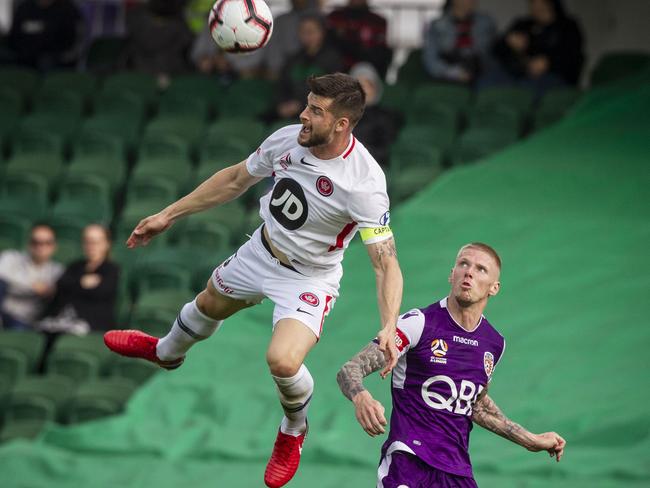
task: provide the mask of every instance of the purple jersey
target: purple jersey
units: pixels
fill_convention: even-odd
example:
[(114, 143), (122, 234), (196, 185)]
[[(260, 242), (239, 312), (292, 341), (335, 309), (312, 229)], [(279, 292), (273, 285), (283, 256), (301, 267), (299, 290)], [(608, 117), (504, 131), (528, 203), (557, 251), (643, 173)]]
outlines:
[(443, 471), (457, 475), (471, 477), (472, 471), (469, 455), (469, 434), (472, 428), (472, 407), (478, 395), (489, 383), (495, 366), (500, 359), (505, 347), (504, 339), (483, 316), (474, 332), (467, 332), (453, 319), (446, 306), (446, 298), (424, 309), (414, 309), (402, 315), (398, 320), (396, 343), (401, 354), (392, 376), (392, 388), (393, 406), (389, 436), (382, 450), (383, 454), (390, 449), (410, 452), (431, 466)]

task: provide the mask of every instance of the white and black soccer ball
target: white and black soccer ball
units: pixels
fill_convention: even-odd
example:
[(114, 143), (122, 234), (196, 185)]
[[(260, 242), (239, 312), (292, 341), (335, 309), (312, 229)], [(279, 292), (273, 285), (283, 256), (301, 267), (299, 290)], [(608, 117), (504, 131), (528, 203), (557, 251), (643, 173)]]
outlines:
[(227, 52), (238, 53), (250, 52), (265, 46), (271, 38), (273, 27), (273, 20), (271, 12), (267, 4), (262, 0), (218, 0), (211, 9), (209, 16), (209, 26), (212, 37), (222, 50)]

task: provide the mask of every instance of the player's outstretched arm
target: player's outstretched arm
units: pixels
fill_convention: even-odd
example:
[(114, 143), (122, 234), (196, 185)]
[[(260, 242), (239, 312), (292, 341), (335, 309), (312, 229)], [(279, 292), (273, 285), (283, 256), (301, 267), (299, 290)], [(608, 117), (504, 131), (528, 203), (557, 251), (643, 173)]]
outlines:
[(177, 220), (183, 217), (235, 199), (262, 178), (253, 176), (248, 172), (245, 161), (219, 171), (205, 181), (189, 194), (170, 205), (158, 213), (141, 220), (131, 234), (127, 241), (127, 247), (132, 248), (147, 245), (155, 236), (165, 231)]
[(395, 343), (396, 325), (402, 298), (403, 286), (403, 279), (397, 258), (396, 247), (393, 237), (376, 243), (366, 245), (375, 273), (379, 308), (382, 324), (382, 328), (377, 335), (379, 342), (379, 349), (385, 354), (386, 364), (381, 372), (382, 379), (387, 376), (397, 363), (398, 353)]
[(384, 354), (376, 343), (372, 342), (343, 365), (337, 374), (337, 382), (343, 394), (354, 404), (356, 418), (365, 431), (371, 436), (376, 436), (385, 432), (384, 427), (387, 423), (384, 414), (385, 408), (363, 387), (363, 378), (385, 367), (386, 361)]
[(551, 457), (555, 456), (558, 463), (561, 460), (566, 442), (561, 436), (554, 432), (549, 432), (541, 434), (534, 434), (528, 431), (520, 425), (512, 421), (506, 417), (492, 399), (486, 394), (480, 396), (473, 408), (472, 420), (478, 425), (534, 452), (545, 450), (549, 453)]

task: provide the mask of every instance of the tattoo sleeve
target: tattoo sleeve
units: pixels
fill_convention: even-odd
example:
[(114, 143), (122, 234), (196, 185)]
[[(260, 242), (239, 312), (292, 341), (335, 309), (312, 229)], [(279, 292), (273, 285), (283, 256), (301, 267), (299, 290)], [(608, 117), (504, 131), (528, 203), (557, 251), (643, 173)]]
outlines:
[(376, 249), (376, 255), (379, 261), (380, 261), (386, 257), (396, 257), (397, 253), (394, 239), (390, 238), (385, 240), (378, 243)]
[(356, 395), (365, 390), (363, 383), (363, 378), (383, 368), (386, 364), (384, 354), (376, 343), (371, 342), (358, 353), (354, 357), (344, 364), (337, 374), (337, 381), (342, 393), (350, 400)]
[(512, 421), (506, 417), (492, 399), (487, 395), (477, 401), (473, 408), (472, 421), (484, 428), (505, 438), (530, 450), (535, 446), (535, 439), (534, 435), (518, 424)]

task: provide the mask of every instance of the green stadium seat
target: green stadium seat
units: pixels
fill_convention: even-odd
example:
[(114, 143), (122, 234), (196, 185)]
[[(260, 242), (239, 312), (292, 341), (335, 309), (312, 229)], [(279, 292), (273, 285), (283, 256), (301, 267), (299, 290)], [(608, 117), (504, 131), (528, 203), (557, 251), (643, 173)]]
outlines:
[(110, 116), (129, 120), (132, 125), (136, 121), (138, 126), (141, 126), (147, 114), (147, 105), (145, 100), (130, 92), (122, 93), (100, 93), (96, 98), (94, 104), (94, 112), (96, 116)]
[(0, 106), (3, 110), (0, 110), (0, 156), (1, 156), (3, 146), (7, 146), (11, 136), (16, 129), (23, 112), (23, 102), (20, 94), (17, 90), (7, 87), (0, 87)]
[(650, 67), (650, 53), (639, 51), (621, 51), (607, 53), (601, 57), (592, 71), (590, 79), (592, 86), (602, 85), (610, 82), (623, 79), (641, 72)]
[(184, 75), (173, 78), (171, 83), (167, 90), (166, 94), (179, 94), (197, 100), (202, 100), (208, 106), (212, 106), (219, 97), (223, 96), (224, 91), (224, 87), (213, 77), (197, 74), (191, 74), (189, 75)]
[(84, 102), (82, 96), (74, 92), (64, 91), (58, 92), (49, 91), (45, 92), (40, 92), (35, 99), (33, 103), (33, 112), (41, 115), (58, 116), (68, 119), (73, 119), (80, 120), (84, 112)]
[(463, 113), (468, 110), (471, 99), (471, 93), (469, 88), (465, 86), (455, 84), (435, 83), (427, 83), (417, 87), (413, 96), (412, 110), (430, 110), (438, 106), (446, 106), (458, 113)]
[(63, 137), (45, 129), (37, 129), (35, 130), (22, 128), (17, 132), (13, 138), (13, 156), (28, 154), (41, 154), (50, 157), (61, 157), (63, 153), (64, 145)]
[(386, 85), (380, 101), (380, 105), (389, 109), (400, 112), (410, 112), (412, 107), (411, 88), (405, 83), (399, 83), (391, 85)]
[(495, 127), (499, 127), (505, 130), (509, 130), (518, 135), (521, 133), (524, 126), (524, 116), (518, 109), (502, 105), (494, 106), (478, 106), (468, 115), (468, 126), (471, 128), (482, 128), (491, 129)]
[(131, 202), (157, 200), (171, 202), (177, 199), (179, 191), (179, 185), (177, 181), (166, 176), (162, 176), (137, 175), (129, 179), (126, 196), (127, 201)]
[(73, 148), (74, 158), (87, 157), (102, 157), (106, 159), (123, 160), (125, 151), (124, 143), (119, 138), (112, 135), (101, 132), (90, 131), (84, 130), (76, 137)]
[(212, 222), (219, 223), (230, 231), (233, 241), (237, 241), (241, 235), (245, 232), (246, 218), (246, 211), (242, 203), (238, 199), (222, 205), (193, 215), (193, 220), (197, 222)]
[(121, 378), (132, 381), (135, 385), (141, 385), (159, 371), (159, 367), (149, 362), (145, 361), (133, 360), (135, 359), (115, 355), (113, 361), (111, 362), (108, 374), (110, 378)]
[(5, 421), (24, 420), (32, 420), (55, 421), (60, 418), (66, 403), (74, 391), (76, 385), (73, 380), (62, 376), (49, 375), (45, 376), (27, 376), (17, 381), (9, 395), (4, 408), (4, 415)]
[[(131, 277), (132, 287), (136, 298), (151, 291), (168, 290), (186, 290), (190, 288), (190, 283), (192, 267), (197, 260), (197, 253), (192, 249), (186, 249), (165, 246), (150, 250), (136, 265)], [(178, 227), (184, 227), (182, 221)]]
[(20, 249), (23, 247), (27, 237), (29, 228), (31, 227), (31, 219), (10, 214), (0, 212), (0, 250), (9, 249)]
[(433, 128), (435, 132), (442, 132), (446, 134), (450, 134), (453, 138), (458, 130), (460, 118), (460, 112), (457, 108), (445, 103), (437, 103), (432, 105), (424, 106), (412, 110), (407, 113), (407, 127), (412, 127), (422, 125)]
[(503, 106), (512, 108), (523, 114), (527, 114), (530, 110), (534, 101), (534, 94), (529, 90), (524, 88), (510, 87), (496, 87), (489, 88), (479, 91), (476, 97), (476, 107), (492, 107)]
[[(140, 181), (150, 178), (156, 178), (173, 182), (177, 189), (185, 189), (192, 176), (192, 167), (189, 159), (147, 158), (141, 158), (134, 168), (130, 179)], [(138, 200), (144, 200), (141, 196)], [(171, 203), (167, 198), (167, 204)]]
[(200, 163), (200, 171), (203, 175), (209, 166), (212, 170), (210, 175), (221, 169), (238, 163), (248, 158), (251, 152), (250, 146), (247, 142), (240, 139), (232, 139), (225, 142), (220, 142), (215, 138), (208, 136), (200, 149), (199, 157)]
[(44, 93), (50, 92), (55, 93), (61, 93), (63, 92), (74, 93), (80, 96), (84, 99), (87, 99), (94, 95), (97, 90), (97, 81), (93, 75), (88, 73), (75, 71), (61, 71), (46, 74), (42, 82), (39, 92)]
[(123, 72), (107, 77), (102, 88), (102, 92), (106, 94), (118, 94), (129, 93), (145, 101), (146, 105), (154, 102), (158, 96), (158, 89), (156, 79), (151, 75), (143, 73), (133, 72)]
[[(116, 227), (116, 237), (115, 241), (119, 243), (124, 243), (138, 223), (143, 219), (158, 212), (167, 206), (171, 202), (160, 200), (149, 200), (143, 201), (127, 202), (120, 218), (118, 219)], [(168, 237), (168, 233), (166, 232), (152, 240), (148, 247), (151, 248), (163, 245), (167, 242)], [(123, 250), (130, 258), (134, 259), (141, 254), (137, 250)]]
[(110, 351), (104, 346), (102, 334), (92, 333), (86, 336), (62, 335), (55, 343), (53, 348), (48, 357), (47, 370), (48, 374), (54, 374), (70, 378), (78, 383), (95, 379), (100, 375), (111, 357)]
[(159, 116), (167, 116), (177, 118), (196, 120), (200, 122), (205, 122), (211, 114), (211, 104), (206, 100), (199, 98), (196, 94), (181, 92), (168, 92), (161, 97), (158, 110)]
[(453, 164), (459, 164), (468, 163), (489, 155), (502, 149), (517, 140), (517, 134), (507, 130), (483, 128), (471, 128), (462, 134), (457, 143), (453, 153)]
[(185, 222), (183, 226), (179, 226), (177, 232), (174, 232), (172, 236), (179, 247), (196, 252), (226, 253), (231, 247), (232, 239), (230, 229), (219, 222), (213, 222), (195, 219), (190, 216)]
[(113, 415), (121, 412), (129, 398), (135, 390), (135, 385), (131, 380), (123, 378), (114, 377), (108, 378), (98, 379), (81, 384), (72, 397), (68, 406), (66, 414), (66, 420), (70, 423), (78, 423), (93, 420), (110, 415)]
[[(141, 310), (136, 306), (133, 312), (129, 323), (129, 327), (135, 329), (143, 331), (148, 334), (158, 337), (162, 337), (166, 335), (170, 329), (181, 307), (190, 300), (192, 295), (188, 295), (184, 302), (180, 303), (177, 310), (163, 310), (152, 308), (149, 306)], [(203, 283), (204, 287), (207, 280), (207, 276)]]
[(259, 146), (267, 134), (265, 126), (260, 122), (254, 120), (244, 119), (238, 119), (218, 120), (208, 127), (207, 138), (216, 143), (225, 145), (235, 141), (245, 144), (248, 149), (242, 156), (240, 160), (247, 158), (249, 154)]
[(254, 118), (268, 109), (274, 97), (268, 95), (275, 93), (274, 88), (272, 83), (261, 79), (246, 79), (235, 82), (221, 95), (216, 98), (217, 109), (220, 118)]
[(150, 134), (146, 134), (143, 139), (139, 148), (140, 158), (157, 159), (169, 159), (188, 160), (190, 149), (187, 141), (181, 137), (171, 134), (166, 134), (162, 136)]
[(4, 386), (3, 390), (0, 390), (0, 396), (4, 393), (4, 389), (6, 389), (7, 385), (13, 385), (18, 380), (27, 375), (28, 371), (28, 359), (24, 352), (11, 349), (0, 349), (0, 381)]
[[(456, 131), (455, 127), (447, 125), (425, 124), (416, 124), (412, 125), (408, 125), (402, 129), (395, 143), (400, 149), (404, 148), (408, 151), (408, 146), (422, 146), (439, 149), (444, 152), (448, 151), (452, 146), (456, 138)], [(398, 150), (392, 149), (390, 154), (395, 154)]]
[(1, 184), (0, 189), (0, 198), (7, 199), (18, 200), (28, 205), (33, 205), (44, 211), (49, 198), (49, 186), (48, 179), (43, 175), (38, 173), (34, 174), (27, 172), (14, 172), (6, 175)]
[(32, 130), (45, 132), (56, 135), (62, 138), (64, 142), (71, 140), (78, 132), (81, 121), (80, 117), (75, 113), (47, 112), (49, 113), (33, 113), (22, 118), (20, 126), (22, 130)]
[(167, 115), (158, 117), (149, 123), (145, 129), (145, 138), (149, 140), (154, 140), (157, 138), (163, 139), (172, 136), (178, 138), (193, 147), (198, 145), (202, 139), (205, 131), (205, 122), (192, 117)]
[(541, 100), (538, 108), (534, 115), (533, 124), (533, 128), (538, 129), (547, 126), (557, 121), (561, 118), (574, 106), (581, 96), (580, 90), (572, 87), (557, 89), (547, 92)]
[(73, 175), (66, 176), (60, 187), (59, 197), (52, 210), (52, 215), (60, 218), (77, 219), (81, 222), (109, 222), (112, 215), (112, 196), (110, 190), (110, 182), (94, 175)]
[(113, 37), (108, 36), (94, 39), (90, 45), (86, 58), (86, 68), (91, 72), (101, 75), (111, 73), (116, 69), (120, 61), (123, 52), (127, 44), (126, 38), (122, 37)]
[(27, 331), (19, 332), (0, 331), (0, 351), (10, 350), (23, 353), (27, 360), (27, 369), (28, 373), (33, 373), (37, 371), (45, 345), (45, 336), (39, 333)]
[(20, 92), (23, 98), (30, 98), (40, 83), (40, 78), (37, 72), (34, 70), (23, 68), (14, 68), (4, 67), (0, 69), (0, 87), (8, 87)]
[(128, 148), (133, 148), (140, 137), (142, 122), (141, 118), (133, 117), (124, 117), (122, 113), (118, 112), (104, 113), (100, 112), (85, 121), (82, 130), (103, 133), (118, 138)]
[[(163, 290), (152, 290), (140, 296), (134, 307), (134, 319), (147, 315), (151, 315), (158, 314), (167, 318), (171, 317), (172, 323), (183, 305), (193, 299), (195, 294), (190, 290), (167, 289)], [(171, 324), (168, 320), (168, 329)]]
[(35, 439), (43, 430), (48, 421), (41, 420), (33, 420), (15, 420), (6, 422), (4, 426), (0, 431), (0, 443), (8, 442), (15, 439)]

